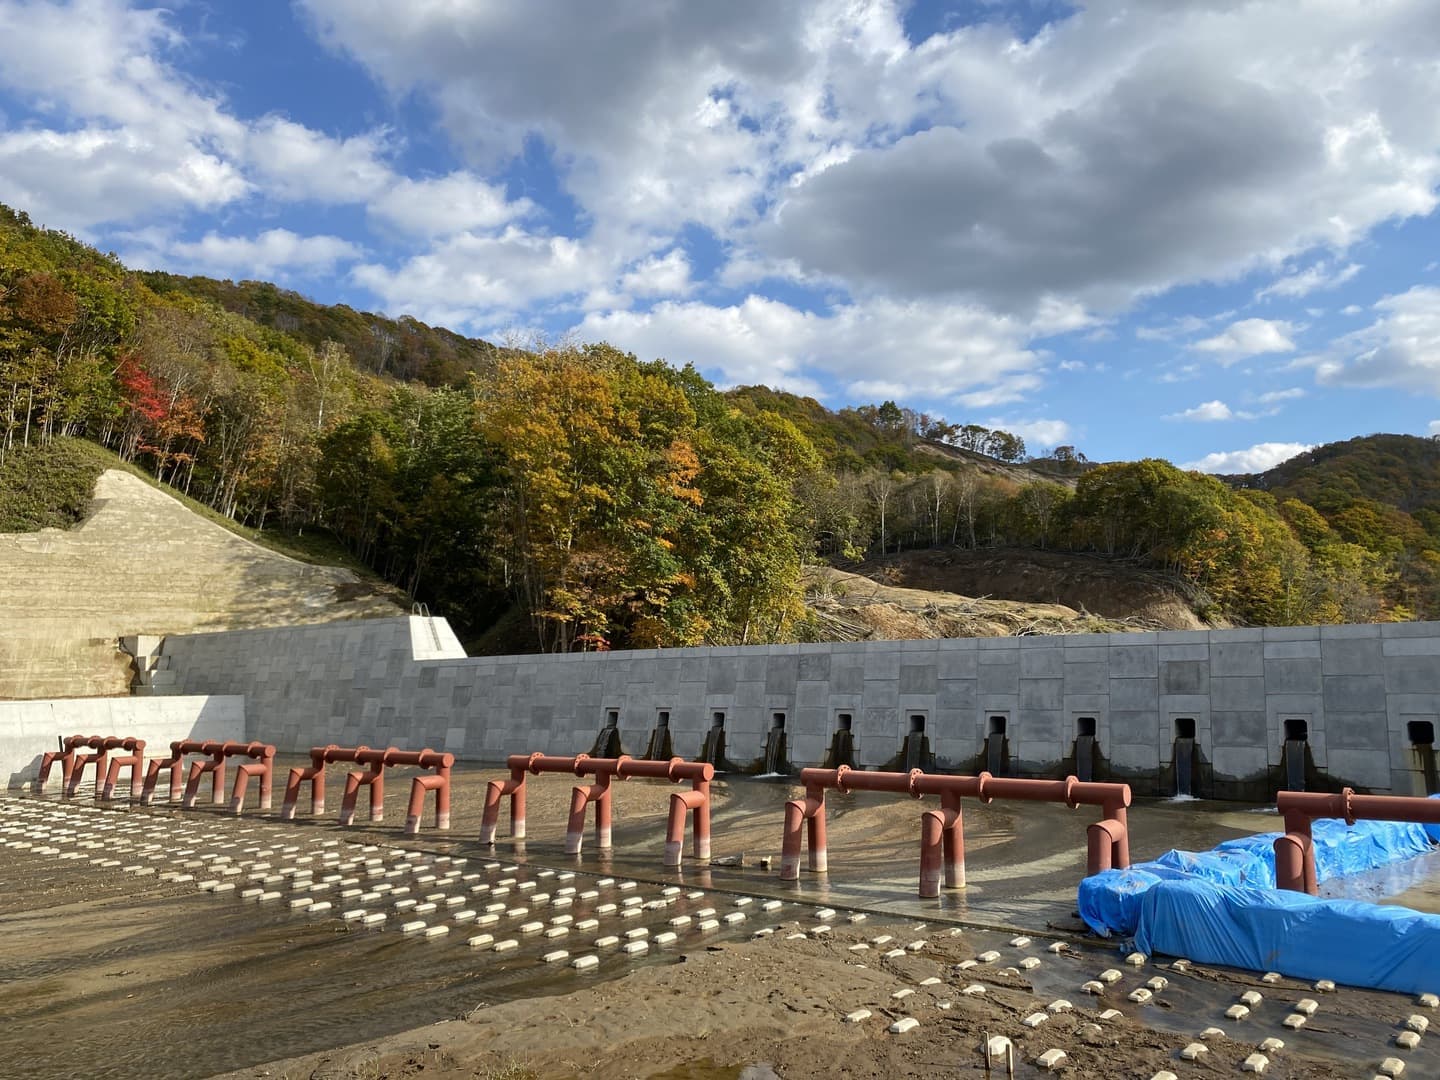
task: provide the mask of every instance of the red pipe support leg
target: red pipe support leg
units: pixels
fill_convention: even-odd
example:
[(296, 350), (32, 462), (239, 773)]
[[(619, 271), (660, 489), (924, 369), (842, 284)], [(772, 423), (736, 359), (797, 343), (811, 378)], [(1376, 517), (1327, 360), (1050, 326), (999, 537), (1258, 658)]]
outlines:
[(423, 816), (425, 797), (428, 791), (436, 792), (436, 829), (449, 829), (449, 776), (427, 775), (413, 777), (405, 830), (405, 834), (410, 835), (418, 834)]
[(696, 813), (696, 839), (697, 857), (701, 843), (699, 814), (708, 808), (708, 793), (691, 789), (691, 791), (671, 793), (667, 825), (664, 866), (677, 867), (682, 864), (686, 818), (692, 811)]
[(498, 826), (502, 800), (506, 795), (510, 796), (511, 824), (511, 836), (516, 840), (526, 839), (526, 782), (527, 776), (524, 765), (516, 769), (513, 765), (511, 779), (504, 781), (491, 781), (487, 786), (484, 810), (479, 839), (480, 843), (493, 846)]
[(945, 802), (946, 822), (943, 836), (944, 884), (947, 889), (955, 890), (967, 888), (966, 876), (965, 853), (963, 830), (963, 817), (959, 798), (955, 797), (952, 801)]
[(919, 898), (938, 898), (943, 874), (942, 843), (947, 824), (945, 813), (940, 810), (926, 810), (921, 817)]
[(593, 802), (596, 808), (597, 846), (602, 850), (609, 850), (611, 846), (611, 825), (612, 821), (610, 775), (606, 772), (595, 785), (573, 787), (565, 846), (566, 854), (577, 855), (582, 851), (587, 808)]
[(131, 771), (131, 798), (137, 797), (142, 789), (144, 777), (144, 758), (145, 740), (126, 738), (123, 748), (130, 751), (129, 755), (112, 758), (105, 776), (105, 783), (102, 797), (108, 800), (113, 798), (121, 769), (128, 767)]

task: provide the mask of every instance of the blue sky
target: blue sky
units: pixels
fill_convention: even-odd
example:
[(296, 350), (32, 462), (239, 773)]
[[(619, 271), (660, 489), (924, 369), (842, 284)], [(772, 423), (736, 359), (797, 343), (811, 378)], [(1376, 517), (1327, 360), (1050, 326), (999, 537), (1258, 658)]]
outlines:
[(573, 0), (255, 0), (247, 3), (0, 0), (0, 199), (147, 268), (277, 281), (319, 300), (414, 317), (487, 338), (607, 340), (644, 357), (693, 362), (721, 385), (760, 382), (815, 395), (833, 407), (892, 398), (920, 411), (1020, 431), (1034, 451), (1069, 442), (1098, 460), (1158, 456), (1216, 472), (1262, 469), (1309, 445), (1380, 431), (1440, 433), (1440, 69), (1440, 13), (1431, 0), (1175, 0), (1162, 4), (1041, 0), (896, 3), (879, 0), (733, 0), (725, 5)]

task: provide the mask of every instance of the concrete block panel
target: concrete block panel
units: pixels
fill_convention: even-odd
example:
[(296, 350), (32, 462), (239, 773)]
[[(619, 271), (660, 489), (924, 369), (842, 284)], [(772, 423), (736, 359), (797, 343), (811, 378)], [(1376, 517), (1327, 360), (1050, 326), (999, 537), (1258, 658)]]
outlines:
[(1399, 656), (1440, 656), (1440, 637), (1382, 638), (1382, 655), (1386, 657)]
[(1202, 635), (1202, 640), (1192, 644), (1163, 644), (1159, 646), (1159, 662), (1163, 665), (1168, 661), (1200, 661), (1208, 664), (1210, 653), (1208, 641), (1204, 640)]
[(1154, 750), (1160, 743), (1159, 722), (1154, 711), (1115, 711), (1109, 715), (1109, 738), (1112, 743), (1149, 744)]
[(898, 681), (891, 681), (867, 680), (864, 685), (862, 693), (862, 705), (867, 708), (877, 706), (893, 708), (898, 708), (899, 700)]
[(1108, 653), (1109, 674), (1111, 679), (1134, 678), (1146, 678), (1155, 679), (1158, 675), (1158, 648), (1153, 645), (1122, 645), (1109, 648)]
[(987, 717), (991, 715), (1005, 715), (1011, 718), (1019, 716), (1018, 694), (1005, 695), (1000, 693), (992, 695), (980, 695), (980, 707), (977, 714), (979, 722), (983, 729)]
[(1265, 660), (1312, 658), (1318, 661), (1321, 656), (1321, 646), (1317, 636), (1315, 640), (1299, 641), (1266, 641), (1264, 645), (1264, 656)]
[(831, 667), (831, 654), (827, 651), (807, 651), (800, 654), (798, 658), (797, 680), (801, 682), (822, 682), (830, 679)]
[(841, 654), (832, 657), (831, 678), (831, 693), (850, 694), (862, 693), (865, 680), (864, 667), (862, 658), (853, 654)]
[(977, 680), (944, 680), (939, 682), (937, 688), (937, 707), (943, 710), (956, 710), (967, 711), (975, 708), (978, 698)]
[[(1384, 658), (1385, 682), (1389, 692), (1397, 694), (1415, 694), (1440, 693), (1440, 663), (1431, 655), (1390, 655)], [(1401, 644), (1405, 639), (1400, 639), (1391, 644)]]
[(1209, 755), (1215, 777), (1220, 780), (1237, 781), (1264, 775), (1270, 767), (1264, 750), (1230, 745), (1212, 747)]
[(1221, 747), (1240, 748), (1258, 748), (1262, 759), (1266, 759), (1267, 748), (1271, 741), (1267, 714), (1262, 710), (1245, 711), (1237, 710), (1211, 710), (1211, 742), (1217, 753)]
[(1108, 694), (1110, 681), (1108, 665), (1103, 663), (1067, 663), (1065, 667), (1064, 687), (1067, 694)]
[(981, 653), (992, 652), (1011, 652), (1019, 650), (1021, 639), (1016, 637), (991, 637), (976, 639), (978, 649)]
[(1067, 635), (1064, 639), (1064, 659), (1067, 664), (1097, 664), (1108, 665), (1108, 647), (1092, 645), (1082, 645), (1076, 644), (1076, 637), (1092, 638), (1096, 635)]
[[(977, 677), (978, 667), (978, 651), (973, 649), (961, 650), (950, 648), (943, 648), (937, 652), (937, 677), (942, 680), (973, 679)], [(951, 643), (946, 641), (947, 647)]]
[(733, 694), (738, 680), (738, 662), (732, 657), (711, 658), (706, 670), (706, 691), (711, 694)]
[(1063, 697), (1062, 708), (1068, 714), (1094, 716), (1102, 720), (1109, 708), (1109, 694), (1072, 694), (1067, 692)]
[(1211, 677), (1211, 697), (1212, 711), (1254, 711), (1263, 712), (1265, 697), (1265, 681), (1263, 676), (1249, 677), (1221, 678)]
[(864, 676), (867, 682), (873, 680), (898, 680), (901, 660), (901, 655), (899, 650), (874, 648), (864, 655)]
[[(983, 663), (983, 657), (987, 654), (981, 653), (982, 661), (979, 671), (978, 685), (980, 694), (1018, 694), (1019, 684), (1019, 674), (1018, 653), (1008, 654), (1010, 663)], [(1003, 654), (991, 654), (997, 656)]]
[(1110, 708), (1112, 713), (1127, 710), (1145, 710), (1153, 713), (1158, 705), (1159, 683), (1158, 678), (1112, 678), (1109, 683)]
[(1064, 684), (1061, 680), (1051, 679), (1027, 679), (1021, 678), (1019, 692), (1020, 709), (1027, 714), (1033, 710), (1059, 710), (1063, 707)]
[(933, 659), (927, 663), (917, 663), (910, 657), (906, 657), (899, 667), (899, 689), (902, 694), (910, 693), (933, 694), (937, 692), (937, 666)]
[(1048, 648), (1022, 648), (1020, 658), (1020, 672), (1022, 679), (1061, 678), (1065, 673), (1065, 654), (1063, 648), (1057, 646)]
[(1325, 720), (1325, 733), (1330, 756), (1341, 750), (1387, 750), (1390, 744), (1390, 732), (1387, 715), (1377, 712), (1327, 712)]
[(1160, 693), (1165, 694), (1178, 694), (1197, 695), (1208, 694), (1210, 686), (1210, 672), (1208, 662), (1191, 660), (1166, 660), (1162, 658), (1159, 665), (1160, 677)]
[(1028, 739), (1019, 742), (1011, 741), (1012, 761), (1018, 764), (1023, 772), (1055, 772), (1069, 752), (1069, 746), (1062, 746), (1059, 742), (1042, 740), (1034, 741)]
[(1028, 742), (1047, 743), (1057, 746), (1063, 744), (1068, 747), (1075, 734), (1065, 722), (1064, 715), (1058, 708), (1053, 710), (1022, 711), (1018, 718), (1011, 717), (1007, 725), (1007, 733), (1013, 742), (1017, 738)]
[(1329, 756), (1328, 771), (1332, 777), (1361, 788), (1387, 792), (1391, 785), (1391, 769), (1388, 751), (1353, 749), (1332, 749)]
[(1141, 743), (1115, 743), (1107, 747), (1102, 748), (1112, 767), (1118, 770), (1133, 772), (1157, 772), (1161, 763), (1156, 745)]
[(1384, 671), (1381, 640), (1377, 634), (1371, 636), (1339, 638), (1322, 637), (1322, 669), (1324, 675), (1377, 675)]
[(829, 683), (822, 681), (802, 681), (797, 684), (795, 696), (796, 708), (803, 708), (809, 706), (823, 706), (828, 704), (829, 696)]
[(808, 735), (822, 737), (828, 741), (836, 726), (829, 710), (823, 707), (815, 708), (800, 707), (796, 709), (792, 717), (787, 720), (787, 733), (792, 733), (797, 736)]
[[(1198, 646), (1205, 647), (1208, 651), (1209, 637), (1209, 632), (1205, 630), (1192, 630), (1188, 631), (1168, 630), (1153, 633), (1151, 636), (1156, 643), (1161, 646), (1190, 647)], [(1193, 657), (1180, 657), (1189, 659)]]
[(1267, 694), (1294, 694), (1319, 692), (1321, 685), (1321, 659), (1307, 658), (1266, 659), (1264, 663), (1264, 681)]
[(1324, 702), (1327, 713), (1338, 712), (1374, 712), (1384, 708), (1386, 697), (1386, 679), (1381, 675), (1353, 675), (1331, 676), (1323, 679)]
[(1440, 639), (1440, 622), (1430, 621), (1419, 621), (1406, 623), (1386, 623), (1380, 625), (1382, 638), (1435, 638)]
[(798, 655), (771, 655), (764, 671), (764, 685), (767, 694), (794, 694), (798, 680), (799, 659)]
[(1222, 677), (1259, 676), (1263, 674), (1264, 647), (1260, 641), (1211, 641), (1211, 677)]
[(1237, 629), (1217, 630), (1208, 631), (1208, 636), (1212, 645), (1219, 643), (1253, 643), (1262, 641), (1263, 633), (1261, 628), (1241, 628)]
[(1263, 628), (1262, 637), (1265, 642), (1302, 641), (1318, 641), (1320, 637), (1320, 626), (1301, 626), (1269, 627)]

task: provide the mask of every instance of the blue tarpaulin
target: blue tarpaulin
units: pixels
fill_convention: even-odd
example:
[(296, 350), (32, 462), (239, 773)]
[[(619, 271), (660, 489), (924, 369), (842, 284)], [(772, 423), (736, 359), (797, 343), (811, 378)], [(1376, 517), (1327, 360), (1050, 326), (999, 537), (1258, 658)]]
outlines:
[(1199, 962), (1268, 971), (1305, 979), (1327, 978), (1344, 984), (1411, 993), (1434, 992), (1440, 985), (1440, 917), (1403, 908), (1342, 900), (1325, 900), (1295, 892), (1230, 886), (1193, 878), (1185, 880), (1157, 880), (1139, 897), (1135, 943), (1140, 952), (1185, 957)]
[[(1131, 936), (1136, 930), (1142, 896), (1161, 880), (1197, 880), (1238, 887), (1274, 888), (1275, 880), (1273, 843), (1280, 834), (1272, 832), (1225, 841), (1209, 852), (1170, 851), (1150, 862), (1135, 864), (1126, 871), (1108, 871), (1082, 880), (1077, 901), (1082, 919), (1098, 934)], [(1318, 881), (1353, 874), (1416, 856), (1430, 850), (1431, 838), (1424, 825), (1381, 821), (1359, 821), (1352, 827), (1339, 820), (1322, 819), (1313, 823), (1312, 829)]]

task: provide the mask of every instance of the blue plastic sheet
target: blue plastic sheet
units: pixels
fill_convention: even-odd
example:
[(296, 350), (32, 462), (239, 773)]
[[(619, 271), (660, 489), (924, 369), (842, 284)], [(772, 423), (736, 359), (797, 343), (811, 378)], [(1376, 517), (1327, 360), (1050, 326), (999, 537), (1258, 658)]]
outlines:
[(1325, 978), (1351, 985), (1411, 993), (1434, 992), (1440, 984), (1440, 918), (1403, 908), (1352, 901), (1323, 900), (1296, 892), (1235, 887), (1193, 879), (1153, 882), (1140, 898), (1135, 944), (1143, 953), (1182, 956), (1199, 962), (1270, 971), (1305, 979)]
[[(1135, 864), (1127, 871), (1110, 871), (1084, 879), (1079, 887), (1078, 904), (1081, 917), (1096, 934), (1130, 936), (1136, 932), (1143, 894), (1161, 880), (1197, 880), (1238, 887), (1273, 889), (1276, 884), (1273, 843), (1282, 834), (1271, 832), (1224, 841), (1210, 852), (1168, 851), (1154, 861)], [(1432, 838), (1424, 825), (1381, 821), (1359, 821), (1352, 827), (1339, 820), (1322, 819), (1313, 823), (1312, 830), (1318, 881), (1354, 874), (1429, 852)]]
[[(1440, 844), (1440, 824), (1428, 824), (1423, 827), (1432, 842)], [(1440, 794), (1428, 796), (1432, 799), (1440, 799)]]

